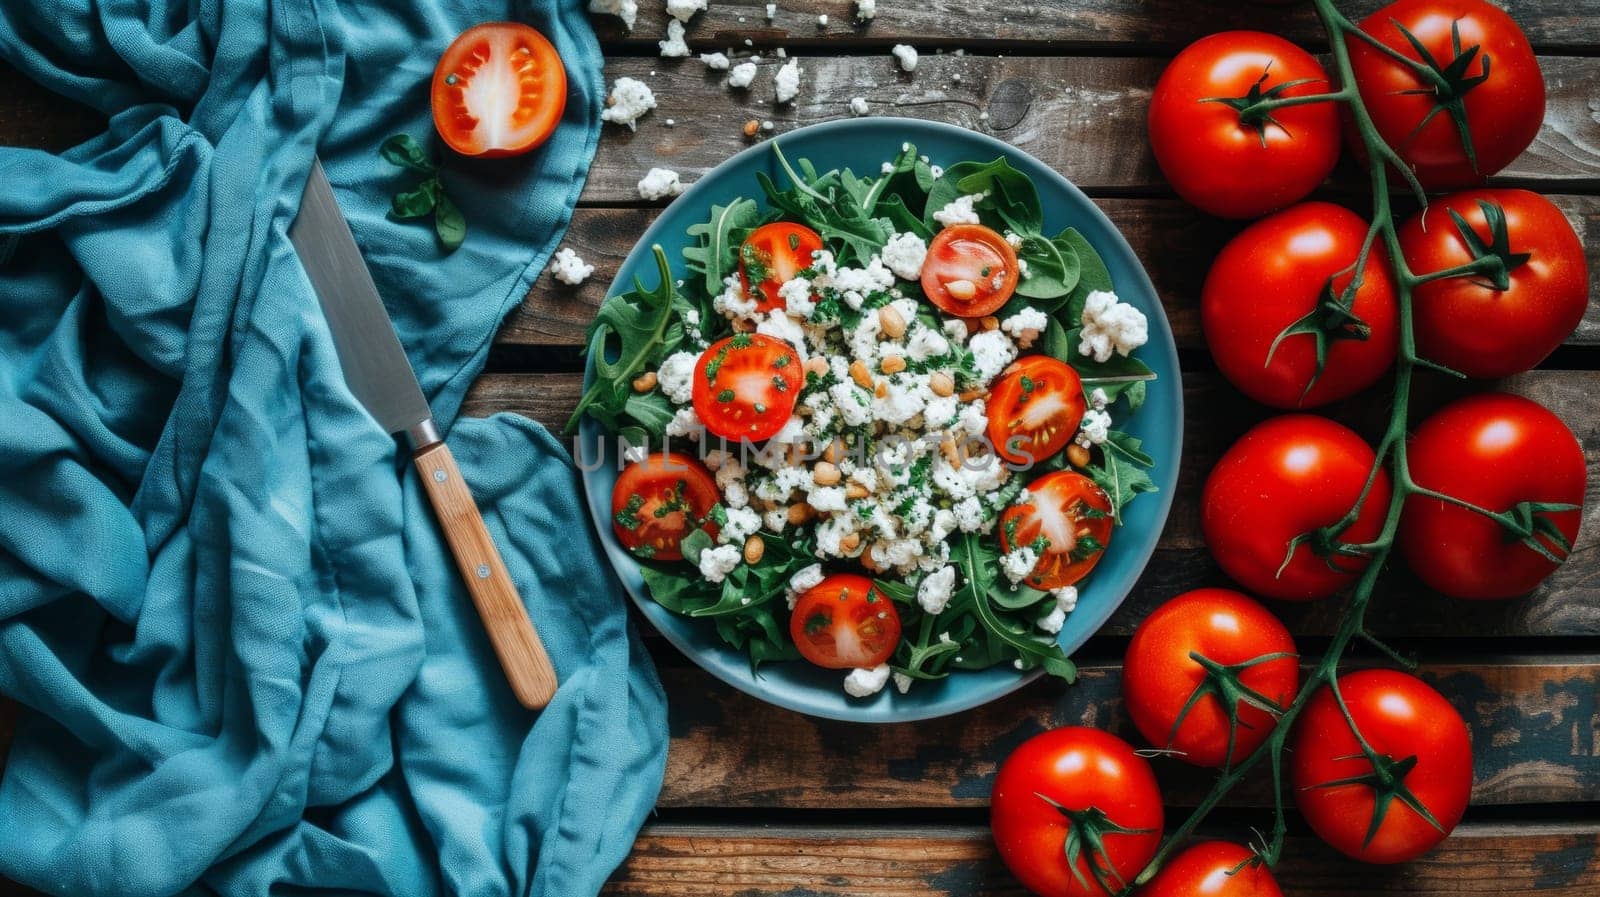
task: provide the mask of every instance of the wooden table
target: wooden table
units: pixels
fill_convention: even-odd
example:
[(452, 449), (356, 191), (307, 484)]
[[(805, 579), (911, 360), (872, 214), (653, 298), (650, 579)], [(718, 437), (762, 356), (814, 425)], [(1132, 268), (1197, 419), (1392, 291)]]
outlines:
[[(615, 895), (1012, 894), (1021, 890), (995, 859), (986, 828), (987, 794), (998, 762), (1023, 739), (1050, 726), (1081, 722), (1133, 734), (1119, 706), (1118, 663), (1132, 629), (1152, 607), (1182, 590), (1223, 581), (1199, 539), (1196, 508), (1200, 481), (1222, 449), (1263, 414), (1216, 375), (1199, 332), (1196, 297), (1210, 258), (1237, 226), (1210, 220), (1176, 200), (1161, 180), (1145, 142), (1143, 121), (1149, 92), (1169, 56), (1201, 34), (1236, 26), (1271, 30), (1325, 49), (1310, 9), (1187, 0), (1095, 0), (1018, 3), (1010, 13), (977, 13), (985, 4), (937, 0), (883, 0), (877, 20), (859, 29), (845, 0), (781, 0), (775, 22), (765, 21), (764, 0), (716, 1), (688, 29), (696, 50), (782, 46), (802, 60), (806, 83), (793, 106), (773, 107), (770, 58), (749, 93), (729, 91), (696, 60), (666, 61), (653, 55), (665, 24), (659, 3), (646, 0), (633, 34), (600, 19), (609, 79), (630, 75), (651, 83), (661, 104), (634, 133), (608, 125), (567, 241), (598, 270), (577, 290), (542, 277), (501, 332), (489, 369), (469, 395), (467, 414), (514, 411), (555, 426), (565, 419), (578, 393), (581, 337), (622, 258), (658, 209), (639, 202), (634, 184), (650, 166), (665, 165), (692, 179), (748, 143), (740, 128), (747, 119), (771, 119), (779, 134), (799, 125), (847, 116), (850, 98), (864, 96), (874, 112), (943, 120), (992, 134), (1036, 155), (1084, 188), (1125, 232), (1159, 289), (1181, 349), (1189, 414), (1177, 502), (1156, 556), (1126, 606), (1078, 654), (1084, 676), (1073, 688), (1043, 681), (993, 705), (950, 719), (882, 728), (822, 722), (768, 707), (717, 683), (652, 633), (648, 637), (670, 697), (672, 742), (658, 811), (609, 889)], [(1296, 823), (1279, 878), (1293, 895), (1600, 893), (1600, 468), (1600, 308), (1593, 304), (1583, 325), (1542, 369), (1500, 384), (1551, 406), (1578, 433), (1591, 463), (1591, 487), (1582, 534), (1570, 560), (1536, 595), (1508, 603), (1455, 603), (1427, 593), (1401, 572), (1392, 573), (1372, 617), (1377, 634), (1423, 659), (1422, 674), (1447, 695), (1472, 727), (1476, 756), (1473, 807), (1452, 838), (1427, 857), (1400, 867), (1365, 867), (1340, 858)], [(1592, 284), (1600, 273), (1600, 0), (1521, 0), (1511, 9), (1540, 53), (1549, 91), (1547, 121), (1535, 144), (1496, 181), (1544, 190), (1567, 212), (1589, 249)], [(60, 148), (92, 133), (99, 125), (12, 73), (0, 74), (0, 140)], [(1259, 785), (1239, 791), (1215, 816), (1211, 831), (1237, 838), (1269, 822), (1269, 794)], [(1330, 603), (1278, 607), (1309, 654), (1325, 644), (1338, 608)], [(1157, 767), (1170, 804), (1192, 806), (1208, 779), (1170, 762)], [(1383, 412), (1380, 391), (1333, 409), (1332, 414), (1371, 433)], [(1360, 208), (1365, 198), (1353, 171), (1343, 170), (1326, 193)], [(901, 73), (887, 50), (904, 41), (924, 54), (915, 75)], [(1463, 388), (1427, 378), (1418, 407), (1435, 405)], [(1359, 0), (1350, 11), (1365, 12), (1379, 3)]]

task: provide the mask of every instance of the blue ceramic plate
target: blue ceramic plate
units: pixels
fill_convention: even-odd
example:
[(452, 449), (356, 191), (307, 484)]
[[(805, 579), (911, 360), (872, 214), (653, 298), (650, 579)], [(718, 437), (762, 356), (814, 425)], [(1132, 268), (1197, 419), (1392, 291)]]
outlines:
[[(1149, 561), (1169, 511), (1177, 477), (1182, 433), (1182, 396), (1178, 360), (1169, 324), (1144, 268), (1121, 235), (1091, 200), (1055, 171), (1022, 151), (987, 136), (942, 123), (881, 117), (835, 121), (805, 127), (776, 138), (788, 159), (809, 158), (820, 171), (844, 167), (872, 175), (909, 140), (940, 166), (966, 160), (989, 161), (1000, 155), (1033, 179), (1042, 200), (1047, 234), (1075, 226), (1099, 252), (1110, 270), (1117, 293), (1149, 316), (1150, 340), (1137, 354), (1160, 376), (1150, 386), (1145, 404), (1135, 415), (1117, 418), (1117, 427), (1140, 437), (1158, 464), (1152, 474), (1161, 491), (1133, 500), (1100, 565), (1080, 587), (1080, 600), (1058, 637), (1068, 654), (1086, 642), (1124, 599)], [(678, 648), (718, 678), (766, 702), (815, 716), (852, 721), (883, 723), (923, 719), (960, 712), (1006, 695), (1042, 674), (1005, 668), (956, 672), (942, 682), (919, 682), (904, 696), (891, 687), (868, 699), (849, 698), (842, 690), (843, 672), (818, 669), (802, 661), (769, 664), (753, 675), (746, 656), (719, 641), (709, 621), (678, 617), (648, 596), (636, 562), (617, 542), (610, 524), (611, 493), (618, 471), (609, 444), (597, 467), (594, 448), (609, 441), (597, 423), (585, 419), (581, 433), (588, 504), (598, 532), (618, 576), (644, 615)], [(648, 286), (658, 279), (650, 247), (660, 243), (680, 278), (688, 226), (707, 220), (711, 207), (741, 196), (764, 201), (755, 173), (764, 171), (779, 184), (787, 183), (766, 143), (742, 151), (712, 170), (675, 200), (644, 234), (617, 272), (612, 291), (628, 288), (636, 275)]]

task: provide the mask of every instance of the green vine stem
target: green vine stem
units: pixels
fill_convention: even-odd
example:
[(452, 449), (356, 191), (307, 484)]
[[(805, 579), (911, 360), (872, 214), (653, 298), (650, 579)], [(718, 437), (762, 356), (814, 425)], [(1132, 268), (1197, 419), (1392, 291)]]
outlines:
[(1498, 520), (1504, 515), (1441, 496), (1416, 484), (1408, 468), (1406, 438), (1413, 377), (1417, 367), (1429, 367), (1460, 375), (1417, 355), (1411, 303), (1416, 286), (1446, 277), (1493, 275), (1488, 268), (1498, 259), (1481, 259), (1455, 269), (1418, 275), (1409, 270), (1400, 247), (1393, 213), (1389, 169), (1398, 172), (1421, 202), (1426, 203), (1425, 193), (1406, 164), (1379, 134), (1357, 89), (1346, 41), (1351, 37), (1364, 41), (1412, 69), (1428, 84), (1435, 75), (1431, 68), (1394, 51), (1366, 33), (1334, 6), (1334, 0), (1311, 0), (1328, 36), (1340, 88), (1313, 96), (1263, 99), (1240, 113), (1263, 119), (1284, 106), (1320, 101), (1346, 103), (1367, 155), (1373, 201), (1372, 220), (1344, 296), (1353, 300), (1372, 247), (1381, 238), (1395, 280), (1399, 313), (1400, 340), (1395, 372), (1393, 411), (1377, 445), (1374, 465), (1355, 504), (1344, 519), (1307, 538), (1334, 540), (1357, 519), (1385, 465), (1392, 471), (1393, 488), (1380, 533), (1369, 543), (1341, 544), (1341, 553), (1365, 556), (1369, 562), (1350, 595), (1332, 640), (1262, 746), (1223, 772), (1189, 817), (1166, 837), (1149, 863), (1120, 895), (1149, 882), (1210, 813), (1264, 758), (1270, 762), (1276, 803), (1274, 828), (1256, 851), (1271, 866), (1280, 859), (1286, 831), (1282, 791), (1282, 759), (1287, 739), (1297, 718), (1313, 695), (1325, 686), (1331, 687), (1355, 738), (1377, 773), (1397, 765), (1375, 752), (1358, 729), (1337, 689), (1337, 670), (1353, 639), (1369, 638), (1364, 621), (1377, 582), (1394, 545), (1401, 510), (1408, 496), (1418, 494), (1443, 498)]

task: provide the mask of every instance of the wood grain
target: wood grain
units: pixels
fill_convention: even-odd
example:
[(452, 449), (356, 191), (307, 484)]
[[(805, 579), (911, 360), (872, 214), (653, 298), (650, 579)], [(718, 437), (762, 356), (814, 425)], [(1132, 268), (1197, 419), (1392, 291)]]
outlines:
[[(1199, 297), (1207, 271), (1219, 250), (1242, 226), (1208, 217), (1179, 200), (1159, 198), (1102, 198), (1095, 201), (1127, 239), (1153, 280), (1180, 349), (1204, 347), (1199, 318)], [(525, 301), (509, 315), (496, 340), (501, 344), (535, 346), (581, 346), (588, 325), (614, 280), (618, 267), (659, 211), (647, 208), (586, 208), (576, 210), (564, 242), (597, 269), (580, 287), (565, 286), (544, 273), (535, 281)], [(1567, 345), (1600, 345), (1600, 196), (1557, 195), (1549, 197), (1567, 216), (1588, 250), (1591, 301), (1585, 320), (1567, 341)]]
[[(1530, 597), (1508, 602), (1457, 602), (1429, 592), (1398, 567), (1383, 582), (1369, 617), (1377, 631), (1396, 636), (1447, 636), (1524, 635), (1571, 636), (1600, 634), (1600, 372), (1536, 371), (1501, 383), (1502, 388), (1533, 398), (1558, 412), (1579, 437), (1591, 465), (1584, 523), (1570, 560)], [(1197, 524), (1200, 486), (1215, 460), (1247, 427), (1267, 417), (1267, 411), (1244, 398), (1213, 373), (1185, 373), (1185, 439), (1174, 506), (1154, 559), (1128, 599), (1102, 632), (1124, 635), (1155, 606), (1181, 591), (1224, 581), (1204, 548)], [(559, 430), (576, 402), (581, 379), (575, 374), (493, 374), (482, 377), (467, 396), (463, 412), (477, 417), (505, 410), (520, 413)], [(1298, 633), (1327, 634), (1336, 626), (1340, 606), (1336, 601), (1278, 605), (1283, 617)], [(1364, 395), (1328, 409), (1330, 414), (1372, 435), (1387, 416), (1383, 403)], [(1418, 379), (1417, 419), (1449, 398), (1477, 388), (1426, 375)]]
[[(976, 826), (927, 826), (909, 832), (862, 825), (806, 828), (659, 824), (647, 827), (605, 891), (612, 897), (700, 897), (735, 894), (745, 897), (820, 897), (835, 895), (886, 897), (1027, 897), (996, 856), (987, 828)], [(1547, 897), (1593, 897), (1600, 878), (1600, 824), (1592, 821), (1550, 824), (1464, 824), (1430, 854), (1400, 866), (1363, 866), (1344, 858), (1309, 836), (1290, 836), (1276, 878), (1295, 897), (1339, 897), (1401, 894), (1415, 897), (1523, 894), (1534, 888)], [(1213, 837), (1247, 838), (1248, 831), (1212, 831)]]
[(463, 581), (485, 628), (516, 699), (526, 708), (538, 710), (546, 706), (557, 690), (557, 676), (527, 611), (448, 446), (441, 441), (419, 451), (413, 459), (422, 485), (429, 499)]
[[(1055, 726), (1082, 725), (1109, 729), (1139, 746), (1147, 745), (1121, 709), (1120, 664), (1085, 665), (1075, 686), (1042, 679), (1007, 697), (951, 718), (903, 724), (864, 726), (815, 719), (766, 705), (689, 666), (662, 669), (670, 700), (673, 739), (660, 804), (667, 807), (850, 808), (985, 806), (998, 764), (1026, 738)], [(1474, 742), (1473, 806), (1600, 801), (1600, 657), (1570, 659), (1498, 659), (1493, 663), (1429, 663), (1418, 673), (1446, 696), (1467, 721)], [(1153, 762), (1170, 806), (1194, 806), (1216, 775), (1169, 758)], [(1227, 797), (1229, 806), (1271, 806), (1270, 778), (1263, 771)]]

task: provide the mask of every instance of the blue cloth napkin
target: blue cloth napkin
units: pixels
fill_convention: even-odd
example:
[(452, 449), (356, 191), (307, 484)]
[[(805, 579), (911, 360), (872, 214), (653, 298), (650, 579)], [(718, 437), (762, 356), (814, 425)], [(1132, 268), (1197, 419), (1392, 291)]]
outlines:
[[(47, 87), (110, 116), (106, 133), (61, 155), (0, 148), (0, 691), (26, 706), (0, 786), (0, 875), (55, 894), (133, 896), (174, 894), (591, 895), (626, 853), (661, 784), (666, 739), (663, 695), (585, 520), (568, 454), (545, 430), (513, 416), (459, 422), (449, 440), (558, 669), (562, 689), (542, 714), (523, 712), (510, 696), (407, 462), (345, 388), (320, 309), (286, 237), (314, 151), (320, 154), (440, 422), (449, 426), (503, 316), (523, 295), (563, 232), (595, 148), (602, 91), (599, 49), (576, 0), (515, 5), (489, 0), (233, 0), (197, 3), (0, 0), (0, 54)], [(461, 29), (496, 18), (530, 22), (554, 42), (569, 70), (567, 117), (551, 142), (527, 158), (446, 164), (446, 183), (471, 225), (461, 250), (443, 256), (429, 226), (386, 219), (387, 197), (415, 178), (378, 160), (381, 140), (402, 131), (437, 147), (428, 119), (428, 79), (437, 56)]]

